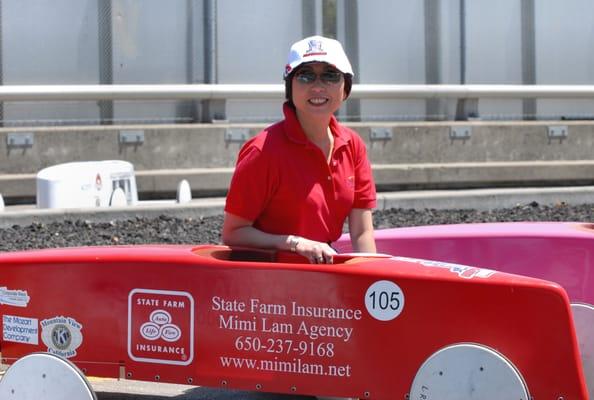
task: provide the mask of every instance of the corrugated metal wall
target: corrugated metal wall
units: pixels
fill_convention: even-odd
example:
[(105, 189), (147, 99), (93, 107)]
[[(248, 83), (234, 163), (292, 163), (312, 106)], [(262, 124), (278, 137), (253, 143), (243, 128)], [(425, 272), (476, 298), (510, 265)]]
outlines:
[[(217, 83), (281, 83), (286, 54), (291, 43), (306, 35), (323, 32), (322, 12), (336, 8), (336, 35), (345, 45), (357, 73), (356, 82), (414, 84), (433, 83), (594, 84), (594, 2), (587, 0), (568, 0), (561, 2), (540, 0), (282, 0), (0, 0), (1, 50), (1, 84), (204, 83), (209, 54), (214, 55), (211, 78)], [(187, 122), (201, 120), (201, 104), (194, 102), (99, 102), (3, 103), (4, 125), (49, 124), (88, 124), (120, 122)], [(384, 120), (417, 119), (453, 119), (457, 105), (455, 100), (410, 100), (386, 101), (363, 100), (350, 102), (339, 114), (345, 119)], [(478, 114), (484, 119), (529, 118), (583, 118), (594, 116), (594, 101), (514, 100), (487, 100), (480, 100)], [(232, 121), (269, 121), (281, 116), (278, 102), (228, 101), (226, 117)], [(205, 8), (214, 8), (214, 31), (207, 31)], [(206, 44), (212, 38), (215, 48), (210, 50)]]

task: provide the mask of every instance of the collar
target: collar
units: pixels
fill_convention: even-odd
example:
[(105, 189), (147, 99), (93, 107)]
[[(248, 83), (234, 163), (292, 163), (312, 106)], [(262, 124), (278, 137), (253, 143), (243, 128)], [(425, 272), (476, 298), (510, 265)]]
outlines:
[[(285, 118), (283, 122), (285, 135), (292, 141), (304, 145), (311, 143), (305, 134), (297, 117), (295, 110), (286, 101), (283, 105), (283, 112)], [(329, 126), (335, 140), (334, 145), (334, 150), (346, 144), (350, 141), (350, 136), (338, 122), (334, 115), (332, 115), (330, 121)]]

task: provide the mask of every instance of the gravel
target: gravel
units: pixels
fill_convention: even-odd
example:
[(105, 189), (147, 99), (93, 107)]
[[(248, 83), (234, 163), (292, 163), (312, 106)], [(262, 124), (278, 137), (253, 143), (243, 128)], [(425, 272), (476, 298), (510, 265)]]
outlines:
[[(168, 244), (194, 244), (219, 243), (223, 217), (221, 215), (196, 219), (184, 219), (162, 216), (155, 218), (138, 218), (126, 220), (116, 220), (106, 223), (94, 223), (82, 220), (67, 220), (45, 224), (37, 223), (27, 226), (14, 226), (0, 230), (0, 251), (13, 251), (27, 249), (103, 245), (120, 245), (157, 243)], [(443, 224), (519, 221), (570, 221), (589, 222), (594, 221), (594, 204), (571, 206), (562, 203), (555, 206), (545, 206), (533, 202), (518, 207), (488, 211), (480, 211), (469, 209), (445, 210), (427, 209), (423, 210), (403, 209), (391, 209), (373, 212), (375, 229), (397, 227)]]

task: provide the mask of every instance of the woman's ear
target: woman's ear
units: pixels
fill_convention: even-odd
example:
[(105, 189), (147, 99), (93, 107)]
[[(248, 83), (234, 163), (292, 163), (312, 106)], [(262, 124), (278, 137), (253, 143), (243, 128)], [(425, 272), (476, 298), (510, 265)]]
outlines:
[(345, 75), (344, 82), (344, 92), (343, 101), (347, 99), (350, 95), (352, 88), (352, 77), (349, 75)]

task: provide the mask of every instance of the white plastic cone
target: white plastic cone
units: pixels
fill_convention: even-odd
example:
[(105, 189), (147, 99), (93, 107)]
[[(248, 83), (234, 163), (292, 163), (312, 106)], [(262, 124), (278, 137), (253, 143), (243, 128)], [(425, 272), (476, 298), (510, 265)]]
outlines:
[(187, 180), (183, 179), (185, 180), (180, 181), (177, 188), (176, 202), (180, 204), (190, 202), (192, 199), (191, 189), (189, 184)]

